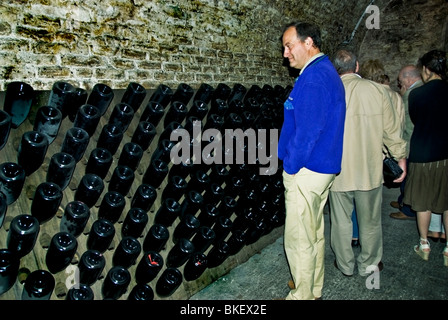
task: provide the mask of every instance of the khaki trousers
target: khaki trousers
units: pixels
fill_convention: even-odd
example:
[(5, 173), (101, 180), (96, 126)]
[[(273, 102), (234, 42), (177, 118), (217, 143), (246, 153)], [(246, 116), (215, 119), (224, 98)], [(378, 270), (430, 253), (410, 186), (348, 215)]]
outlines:
[(286, 214), (284, 238), (285, 251), (292, 277), (295, 285), (295, 289), (291, 290), (285, 300), (311, 300), (321, 297), (324, 278), (324, 262), (325, 250), (324, 227), (323, 211), (329, 194), (329, 190), (335, 177), (335, 174), (321, 174), (302, 168), (296, 175), (290, 175), (283, 171), (283, 181), (285, 188), (285, 200)]
[[(329, 199), (330, 207), (331, 229), (331, 246), (335, 255), (338, 267), (346, 276), (354, 273), (355, 263), (357, 261), (358, 271), (363, 277), (371, 273), (365, 271), (368, 266), (377, 266), (382, 258), (383, 248), (381, 215), (382, 193), (382, 187), (367, 191), (359, 191), (337, 192), (330, 191)], [(351, 243), (353, 231), (352, 221), (351, 217), (355, 206), (359, 230), (359, 238), (361, 249), (359, 256), (355, 258)]]

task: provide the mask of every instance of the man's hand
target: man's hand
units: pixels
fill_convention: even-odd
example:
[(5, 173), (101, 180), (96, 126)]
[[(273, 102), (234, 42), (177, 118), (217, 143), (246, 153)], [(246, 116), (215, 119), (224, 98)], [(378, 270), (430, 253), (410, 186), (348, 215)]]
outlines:
[(403, 170), (403, 172), (400, 177), (392, 181), (395, 183), (401, 183), (405, 178), (407, 174), (406, 158), (404, 158), (399, 160), (398, 159), (398, 163), (399, 167)]

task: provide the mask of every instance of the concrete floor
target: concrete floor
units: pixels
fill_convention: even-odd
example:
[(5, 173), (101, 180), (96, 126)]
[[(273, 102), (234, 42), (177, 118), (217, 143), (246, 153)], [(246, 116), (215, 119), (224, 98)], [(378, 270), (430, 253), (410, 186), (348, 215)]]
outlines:
[[(396, 200), (400, 189), (390, 189), (383, 187), (383, 214), (382, 218), (384, 247), (383, 260), (384, 268), (379, 277), (379, 288), (369, 288), (366, 277), (359, 276), (356, 272), (353, 277), (345, 277), (333, 266), (334, 256), (330, 246), (329, 236), (330, 226), (329, 213), (325, 214), (326, 232), (326, 242), (325, 279), (322, 300), (448, 300), (448, 267), (444, 267), (442, 252), (445, 244), (431, 242), (431, 252), (429, 260), (425, 262), (413, 252), (413, 247), (418, 241), (418, 235), (415, 220), (396, 220), (389, 217), (390, 212), (398, 211), (389, 205), (391, 201)], [(238, 266), (190, 298), (190, 300), (270, 300), (284, 298), (289, 290), (287, 283), (290, 278), (288, 266), (283, 247), (283, 237), (280, 237), (272, 244), (264, 248), (260, 253), (253, 256), (245, 263)]]

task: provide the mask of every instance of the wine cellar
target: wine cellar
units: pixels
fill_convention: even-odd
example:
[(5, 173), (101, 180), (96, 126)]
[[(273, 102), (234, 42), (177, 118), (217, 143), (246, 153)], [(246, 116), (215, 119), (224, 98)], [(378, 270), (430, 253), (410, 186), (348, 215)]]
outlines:
[[(187, 299), (282, 236), (284, 220), (283, 186), (281, 176), (281, 162), (272, 172), (263, 174), (266, 163), (248, 161), (254, 150), (248, 150), (248, 137), (240, 141), (233, 136), (233, 145), (222, 144), (222, 156), (230, 156), (231, 162), (224, 162), (206, 146), (228, 135), (227, 129), (257, 132), (281, 129), (283, 102), (291, 87), (265, 85), (246, 87), (238, 83), (231, 85), (221, 83), (215, 87), (204, 83), (195, 89), (183, 82), (173, 89), (163, 84), (150, 89), (132, 81), (125, 90), (114, 90), (104, 83), (97, 83), (90, 92), (63, 81), (56, 81), (51, 91), (36, 91), (24, 82), (11, 82), (1, 94), (1, 128), (3, 143), (0, 153), (0, 300), (130, 300)], [(171, 132), (192, 133), (199, 122), (202, 130), (214, 129), (222, 135), (189, 138), (190, 147), (201, 151), (202, 162), (190, 155), (175, 164), (170, 153), (178, 142), (170, 140)], [(271, 157), (277, 154), (258, 138), (255, 148)], [(235, 158), (239, 147), (245, 156), (243, 163)]]

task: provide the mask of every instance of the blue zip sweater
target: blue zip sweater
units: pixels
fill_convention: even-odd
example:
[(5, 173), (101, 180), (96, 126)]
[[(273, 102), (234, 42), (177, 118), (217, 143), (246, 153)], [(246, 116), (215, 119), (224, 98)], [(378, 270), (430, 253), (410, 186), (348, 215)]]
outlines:
[(283, 169), (289, 174), (294, 174), (304, 167), (312, 171), (325, 174), (336, 174), (340, 172), (343, 147), (343, 137), (346, 107), (344, 86), (332, 63), (326, 55), (314, 60), (306, 67), (298, 78), (284, 106), (284, 121), (280, 135), (278, 149), (278, 156), (283, 162)]

